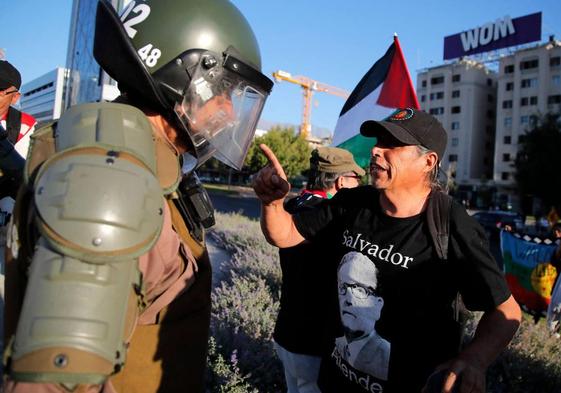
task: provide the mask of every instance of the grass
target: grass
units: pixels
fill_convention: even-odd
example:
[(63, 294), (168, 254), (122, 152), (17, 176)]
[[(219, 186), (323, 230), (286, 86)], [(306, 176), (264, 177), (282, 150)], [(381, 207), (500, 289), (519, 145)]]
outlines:
[[(232, 258), (221, 267), (225, 277), (213, 294), (213, 310), (211, 326), (211, 344), (207, 392), (234, 393), (269, 393), (285, 391), (282, 368), (274, 352), (272, 344), (272, 333), (278, 307), (281, 276), (277, 249), (267, 244), (260, 230), (259, 223), (237, 214), (224, 214), (216, 213), (217, 224), (209, 234), (218, 244), (232, 254)], [(487, 393), (561, 393), (561, 340), (550, 334), (543, 318), (536, 324), (530, 315), (525, 314), (521, 325), (512, 342), (487, 371)], [(467, 325), (466, 332), (468, 337), (473, 335), (479, 315), (472, 315)]]

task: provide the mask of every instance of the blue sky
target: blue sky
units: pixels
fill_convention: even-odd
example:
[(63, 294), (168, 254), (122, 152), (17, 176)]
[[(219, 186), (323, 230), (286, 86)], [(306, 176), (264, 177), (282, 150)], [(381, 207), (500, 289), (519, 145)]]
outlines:
[[(260, 44), (263, 61), (263, 70), (270, 78), (273, 71), (281, 69), (296, 75), (302, 75), (350, 91), (375, 61), (383, 55), (392, 41), (393, 33), (397, 32), (414, 82), (419, 69), (442, 64), (443, 40), (445, 36), (476, 27), (507, 15), (513, 18), (536, 12), (542, 11), (542, 41), (552, 34), (561, 39), (561, 0), (527, 0), (505, 1), (489, 0), (455, 1), (433, 0), (418, 1), (403, 0), (398, 3), (376, 0), (285, 0), (279, 1), (233, 0), (252, 25)], [(5, 50), (6, 59), (18, 67), (25, 83), (65, 63), (72, 0), (41, 1), (25, 0), (2, 0), (0, 47)], [(300, 87), (287, 82), (276, 84), (263, 112), (262, 118), (272, 122), (299, 124), (302, 110), (302, 96)], [(311, 122), (316, 126), (333, 129), (344, 102), (341, 98), (318, 92), (315, 96)]]

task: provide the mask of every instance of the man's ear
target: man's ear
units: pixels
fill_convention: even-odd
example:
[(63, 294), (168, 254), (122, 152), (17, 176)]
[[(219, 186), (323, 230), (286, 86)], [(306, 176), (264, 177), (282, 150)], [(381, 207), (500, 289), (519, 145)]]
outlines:
[(11, 101), (11, 105), (15, 105), (17, 103), (21, 96), (21, 93), (19, 92), (15, 92), (17, 93), (13, 93)]
[(343, 185), (344, 179), (343, 181), (343, 176), (339, 176), (336, 180), (334, 185), (336, 190), (337, 191), (339, 191), (342, 187), (343, 189)]
[(430, 151), (432, 152), (429, 152), (423, 156), (425, 160), (425, 170), (424, 170), (426, 173), (431, 172), (436, 165), (438, 165), (438, 155), (434, 152)]

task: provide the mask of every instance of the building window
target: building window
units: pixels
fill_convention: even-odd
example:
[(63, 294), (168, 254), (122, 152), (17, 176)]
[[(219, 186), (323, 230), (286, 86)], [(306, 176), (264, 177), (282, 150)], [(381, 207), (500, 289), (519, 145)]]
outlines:
[(504, 136), (503, 141), (504, 144), (511, 144), (511, 136)]
[(520, 143), (524, 143), (525, 139), (526, 139), (526, 135), (519, 135), (518, 137), (518, 141), (519, 145)]
[(444, 108), (442, 107), (438, 107), (436, 108), (431, 108), (429, 111), (430, 114), (433, 115), (440, 115), (444, 113)]
[(456, 98), (460, 97), (460, 90), (453, 90), (452, 93), (452, 98)]
[(552, 84), (557, 86), (561, 86), (561, 76), (559, 75), (553, 75), (551, 79), (552, 79)]
[(537, 96), (533, 96), (531, 97), (530, 98), (530, 105), (537, 105), (538, 103), (538, 98)]
[(437, 92), (435, 93), (431, 93), (430, 96), (430, 100), (436, 100), (443, 99), (444, 97), (444, 93), (442, 92)]
[(530, 126), (535, 126), (537, 123), (538, 117), (535, 115), (530, 115), (529, 118), (529, 122)]
[(494, 110), (488, 110), (487, 113), (487, 117), (488, 119), (492, 119), (494, 118), (495, 114)]
[(427, 82), (426, 80), (422, 80), (421, 83), (421, 85), (423, 88), (427, 86)]
[(504, 120), (504, 126), (507, 127), (511, 127), (512, 125), (512, 118), (510, 117), (505, 117)]
[(521, 82), (521, 88), (537, 87), (538, 83), (538, 79), (536, 78), (531, 78), (527, 79), (522, 79)]
[(451, 129), (454, 130), (458, 130), (460, 127), (460, 123), (457, 121), (453, 121), (451, 124)]
[(501, 175), (501, 179), (504, 180), (509, 180), (509, 176), (510, 177), (508, 172), (502, 172)]
[(525, 115), (520, 117), (520, 124), (522, 125), (529, 124), (529, 116)]
[(424, 94), (422, 95), (421, 96), (421, 102), (424, 102), (426, 97)]
[(41, 91), (45, 90), (54, 86), (53, 82), (49, 82), (51, 83), (46, 84), (27, 92), (23, 94), (24, 97), (28, 97)]
[(461, 76), (460, 74), (456, 74), (452, 76), (452, 82), (459, 82), (461, 80)]
[(560, 104), (561, 102), (561, 95), (550, 95), (548, 98), (548, 104)]
[(550, 66), (553, 67), (560, 66), (561, 64), (561, 57), (557, 56), (555, 57), (551, 57), (550, 60)]
[(452, 114), (456, 114), (461, 113), (461, 107), (459, 106), (455, 106), (451, 107), (451, 112)]
[(435, 77), (431, 78), (431, 85), (436, 85), (444, 83), (444, 76), (438, 76), (440, 77)]
[(450, 154), (448, 158), (448, 161), (451, 162), (456, 162), (458, 158), (459, 157), (455, 154)]
[(459, 142), (459, 139), (457, 138), (452, 138), (451, 142), (451, 146), (458, 146)]
[(488, 94), (487, 97), (487, 101), (488, 103), (492, 103), (494, 100), (494, 96), (492, 94)]
[(493, 84), (493, 83), (492, 79), (488, 78), (487, 79), (487, 86), (492, 86)]
[(522, 97), (520, 100), (520, 106), (527, 106), (529, 101), (529, 98), (527, 97)]
[(512, 100), (504, 100), (502, 103), (502, 108), (504, 109), (508, 109), (512, 108), (513, 104)]
[(509, 74), (514, 72), (514, 65), (506, 65), (504, 68), (504, 72), (505, 74)]
[(534, 60), (529, 60), (521, 62), (520, 65), (520, 70), (524, 70), (537, 68), (539, 66), (539, 62), (538, 59), (532, 59)]
[(514, 82), (507, 82), (505, 86), (505, 90), (508, 91), (512, 91), (514, 88)]
[(504, 153), (503, 156), (503, 162), (509, 162), (510, 160), (510, 154), (508, 153)]

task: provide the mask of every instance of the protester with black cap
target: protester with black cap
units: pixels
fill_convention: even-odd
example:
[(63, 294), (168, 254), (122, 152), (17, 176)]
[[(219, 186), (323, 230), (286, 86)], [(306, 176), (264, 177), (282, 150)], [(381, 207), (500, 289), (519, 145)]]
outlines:
[[(282, 285), (279, 311), (273, 336), (277, 353), (283, 364), (288, 393), (320, 393), (317, 382), (320, 367), (323, 332), (329, 320), (328, 309), (324, 296), (328, 289), (328, 278), (325, 273), (325, 263), (329, 258), (324, 246), (320, 244), (307, 243), (295, 247), (278, 250), (282, 272)], [(287, 201), (284, 208), (291, 213), (313, 209), (327, 199), (331, 199), (340, 189), (357, 187), (365, 171), (354, 160), (353, 154), (344, 149), (333, 147), (319, 147), (311, 152), (307, 187), (297, 196)]]
[(2, 133), (7, 133), (7, 137), (16, 148), (16, 150), (21, 156), (25, 158), (29, 144), (29, 138), (35, 127), (36, 121), (31, 115), (20, 111), (13, 107), (17, 102), (21, 95), (19, 91), (21, 84), (21, 76), (18, 70), (11, 64), (8, 61), (0, 60), (0, 126), (3, 128)]
[[(283, 210), (283, 201), (289, 188), (283, 169), (272, 151), (265, 145), (260, 146), (270, 162), (255, 178), (254, 188), (262, 203), (261, 225), (266, 238), (272, 244), (282, 248), (294, 246), (306, 240), (323, 239), (322, 245), (331, 253), (333, 274), (345, 254), (356, 251), (368, 258), (377, 270), (377, 284), (375, 289), (364, 285), (358, 276), (326, 295), (326, 302), (339, 295), (343, 304), (341, 319), (354, 320), (353, 332), (346, 331), (341, 320), (335, 322), (331, 344), (324, 353), (318, 382), (322, 392), (379, 392), (390, 393), (433, 392), (485, 392), (485, 374), (487, 368), (510, 341), (519, 326), (521, 313), (491, 255), (483, 229), (458, 203), (452, 203), (449, 215), (448, 259), (439, 259), (428, 228), (427, 207), (430, 198), (438, 193), (436, 178), (439, 162), (445, 151), (447, 136), (441, 124), (432, 116), (417, 110), (407, 108), (398, 110), (384, 121), (368, 121), (362, 124), (361, 135), (378, 138), (371, 154), (372, 185), (338, 192), (336, 196), (312, 211), (291, 215)], [(346, 314), (344, 310), (363, 310), (379, 298), (384, 304), (374, 330), (389, 343), (390, 351), (387, 376), (376, 376), (352, 367), (359, 361), (351, 355), (361, 353), (361, 362), (368, 361), (361, 348), (355, 348), (345, 355), (335, 343), (335, 338), (345, 335), (348, 342), (367, 343), (368, 337), (356, 341), (348, 335), (363, 336), (370, 330), (365, 313)], [(458, 323), (451, 306), (459, 292), (467, 308), (484, 312), (472, 341), (459, 350)], [(379, 354), (372, 350), (369, 361), (376, 364)], [(360, 270), (348, 265), (349, 271)], [(355, 328), (363, 323), (364, 329)]]
[[(30, 136), (34, 130), (36, 122), (32, 116), (16, 109), (12, 105), (16, 104), (20, 97), (19, 89), (21, 85), (21, 76), (17, 69), (7, 61), (0, 59), (0, 228), (7, 224), (14, 204), (14, 197), (21, 181), (23, 165), (23, 160), (26, 156), (29, 144)], [(0, 229), (0, 234), (4, 230)]]

